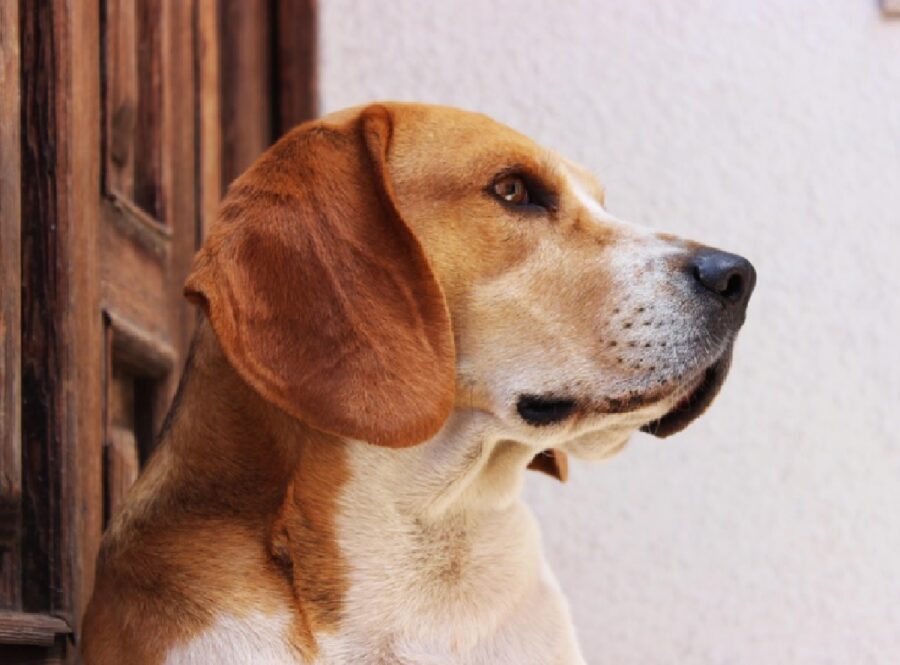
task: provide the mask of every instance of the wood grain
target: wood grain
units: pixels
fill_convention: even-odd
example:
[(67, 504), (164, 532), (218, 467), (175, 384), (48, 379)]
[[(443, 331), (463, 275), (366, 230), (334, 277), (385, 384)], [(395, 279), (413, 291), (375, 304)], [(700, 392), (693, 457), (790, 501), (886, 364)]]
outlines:
[(0, 151), (0, 289), (3, 293), (0, 303), (0, 409), (0, 607), (18, 607), (21, 600), (21, 581), (19, 540), (21, 489), (20, 335), (21, 317), (20, 154), (19, 33), (18, 2), (1, 2), (0, 7), (0, 94), (0, 145), (9, 147)]
[(318, 115), (318, 79), (317, 4), (316, 0), (274, 0), (273, 32), (275, 37), (275, 51), (272, 96), (276, 119), (274, 123), (275, 137), (281, 136), (293, 127)]
[(166, 31), (168, 27), (165, 15), (172, 5), (184, 6), (189, 3), (170, 3), (159, 0), (136, 0), (134, 42), (125, 46), (136, 50), (137, 88), (136, 121), (134, 131), (134, 178), (132, 196), (134, 201), (155, 218), (166, 224), (166, 201), (167, 191), (163, 178), (164, 160), (163, 156), (167, 119), (164, 106), (167, 102), (164, 86), (165, 67), (170, 56), (166, 43)]
[[(76, 632), (93, 582), (94, 566), (101, 530), (102, 508), (102, 407), (99, 387), (101, 383), (102, 328), (99, 313), (98, 255), (98, 202), (100, 194), (101, 136), (100, 52), (99, 11), (88, 3), (52, 3), (57, 34), (53, 49), (57, 58), (57, 192), (56, 238), (60, 268), (56, 275), (55, 289), (58, 295), (56, 316), (61, 334), (56, 423), (61, 482), (57, 511), (59, 523), (60, 585), (50, 612), (65, 618)], [(74, 660), (74, 650), (65, 657)]]
[(210, 224), (214, 221), (222, 195), (222, 134), (220, 120), (220, 75), (219, 64), (220, 58), (218, 34), (218, 0), (199, 0), (196, 6), (195, 23), (196, 93), (198, 132), (198, 211), (197, 232), (195, 240), (195, 249), (199, 247)]
[(138, 111), (138, 66), (135, 34), (136, 28), (135, 3), (131, 0), (108, 0), (105, 4), (103, 54), (103, 61), (106, 68), (104, 79), (106, 106), (104, 113), (106, 125), (106, 161), (104, 171), (105, 190), (130, 198), (134, 190), (135, 133)]
[(106, 468), (107, 482), (106, 495), (108, 519), (112, 518), (122, 507), (129, 490), (137, 478), (140, 466), (137, 443), (133, 427), (114, 426), (109, 433), (106, 449)]
[(58, 635), (66, 635), (72, 633), (71, 628), (66, 621), (54, 616), (42, 614), (33, 614), (17, 612), (0, 611), (0, 644), (14, 644), (44, 646), (49, 646), (54, 644)]
[(270, 9), (268, 0), (221, 0), (219, 14), (222, 150), (222, 185), (223, 189), (250, 165), (255, 158), (271, 143), (273, 134), (271, 124), (269, 23)]
[(22, 573), (28, 584), (23, 585), (22, 608), (33, 611), (46, 611), (63, 605), (60, 499), (62, 479), (60, 393), (63, 336), (60, 318), (61, 294), (60, 220), (57, 186), (59, 179), (57, 155), (61, 139), (57, 118), (60, 112), (59, 61), (55, 46), (58, 39), (56, 17), (47, 3), (22, 3), (20, 7), (22, 81), (21, 98), (23, 123), (21, 144), (22, 290), (29, 295), (22, 303), (22, 471), (23, 517), (22, 548), (30, 555), (23, 561)]

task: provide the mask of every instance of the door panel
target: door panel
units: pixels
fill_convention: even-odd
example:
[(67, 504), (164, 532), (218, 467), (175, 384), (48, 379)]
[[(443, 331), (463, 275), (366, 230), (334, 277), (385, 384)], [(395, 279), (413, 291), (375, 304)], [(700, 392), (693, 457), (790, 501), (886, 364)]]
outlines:
[[(314, 3), (310, 0), (101, 0), (97, 2), (11, 0), (0, 4), (0, 143), (21, 149), (0, 151), (0, 276), (3, 290), (0, 335), (0, 662), (78, 663), (75, 636), (93, 584), (94, 564), (102, 530), (121, 505), (152, 450), (187, 354), (196, 315), (181, 295), (194, 252), (215, 214), (224, 186), (288, 126), (314, 113), (314, 100), (304, 97), (314, 90)], [(296, 30), (278, 29), (282, 18)]]
[[(44, 647), (47, 663), (65, 651), (91, 578), (101, 523), (91, 506), (100, 489), (99, 463), (89, 445), (99, 433), (99, 369), (99, 321), (90, 315), (96, 306), (96, 216), (93, 212), (99, 186), (95, 156), (99, 138), (99, 95), (97, 75), (85, 65), (96, 61), (96, 16), (81, 4), (19, 2), (20, 104), (20, 282), (3, 288), (18, 287), (22, 295), (20, 327), (21, 498), (19, 538), (21, 597), (3, 617), (5, 632), (0, 642)], [(66, 48), (76, 34), (81, 48), (70, 53)], [(33, 649), (22, 646), (17, 653), (22, 657)]]
[(107, 0), (101, 15), (103, 58), (104, 123), (103, 186), (100, 238), (100, 312), (104, 325), (104, 439), (105, 453), (104, 504), (109, 512), (121, 503), (138, 470), (127, 468), (150, 455), (155, 429), (174, 390), (193, 325), (180, 293), (199, 235), (195, 160), (194, 11), (189, 2), (174, 3), (157, 0)]

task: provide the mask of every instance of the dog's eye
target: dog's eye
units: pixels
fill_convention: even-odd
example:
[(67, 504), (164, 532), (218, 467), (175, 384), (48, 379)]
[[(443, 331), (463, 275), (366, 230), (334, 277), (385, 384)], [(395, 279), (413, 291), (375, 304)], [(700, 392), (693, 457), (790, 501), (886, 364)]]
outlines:
[(537, 177), (515, 170), (499, 174), (484, 191), (507, 207), (523, 213), (539, 213), (556, 212), (558, 197)]
[(526, 182), (521, 176), (513, 175), (507, 175), (496, 181), (493, 185), (493, 193), (500, 199), (511, 205), (518, 206), (528, 206), (531, 202), (531, 197)]

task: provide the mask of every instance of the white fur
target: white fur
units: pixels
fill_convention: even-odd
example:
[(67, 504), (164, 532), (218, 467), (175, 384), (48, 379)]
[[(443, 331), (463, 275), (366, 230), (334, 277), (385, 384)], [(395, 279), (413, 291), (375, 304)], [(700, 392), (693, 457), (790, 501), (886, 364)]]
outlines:
[(417, 447), (401, 450), (387, 450), (356, 442), (351, 446), (352, 476), (342, 495), (338, 527), (340, 548), (350, 567), (350, 590), (345, 600), (345, 616), (337, 633), (320, 637), (321, 664), (354, 663), (372, 665), (384, 663), (485, 665), (507, 663), (576, 665), (584, 662), (577, 648), (566, 604), (540, 553), (539, 533), (533, 518), (518, 496), (525, 466), (534, 450), (502, 440), (505, 427), (494, 416), (478, 411), (456, 411), (437, 437)]
[(264, 614), (256, 611), (241, 617), (230, 615), (220, 616), (216, 622), (202, 633), (185, 644), (177, 646), (168, 653), (164, 665), (272, 665), (298, 665), (297, 654), (287, 646), (286, 635), (292, 623), (292, 615), (285, 611), (277, 614)]

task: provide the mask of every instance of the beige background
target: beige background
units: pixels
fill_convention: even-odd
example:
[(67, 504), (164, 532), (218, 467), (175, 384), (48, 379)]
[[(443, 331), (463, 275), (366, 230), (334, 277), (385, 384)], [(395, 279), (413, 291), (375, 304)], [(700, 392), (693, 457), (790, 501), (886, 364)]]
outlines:
[(608, 206), (615, 215), (739, 251), (753, 260), (761, 277), (727, 388), (707, 417), (685, 433), (664, 443), (639, 434), (621, 456), (603, 465), (576, 464), (567, 487), (536, 477), (529, 479), (528, 498), (543, 525), (547, 553), (571, 602), (588, 662), (629, 664), (900, 663), (900, 303), (900, 20), (882, 18), (875, 0), (505, 0), (499, 1), (323, 0), (323, 102), (326, 111), (374, 99), (403, 99), (447, 103), (486, 112), (594, 169), (608, 186)]

